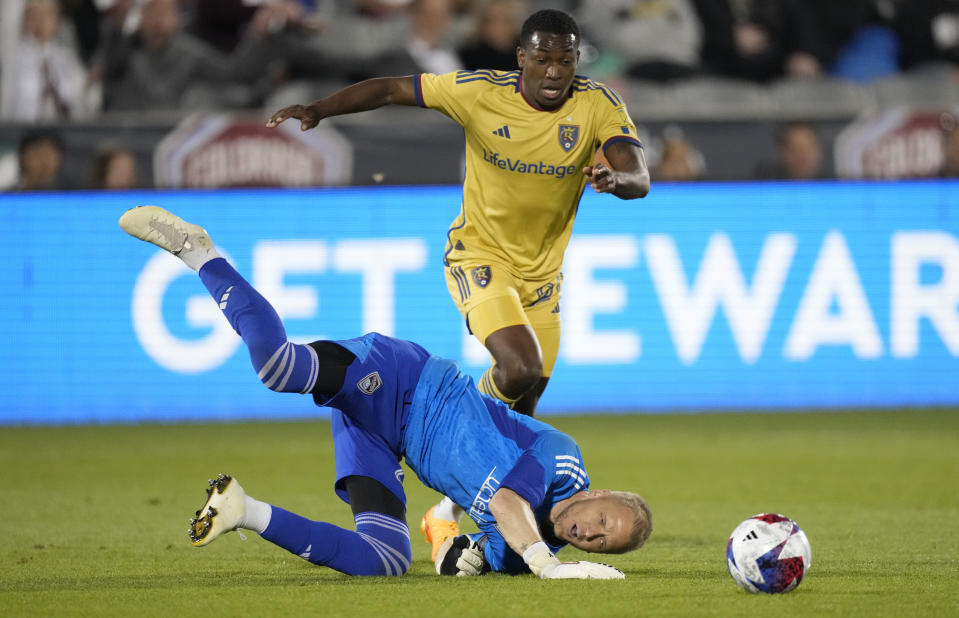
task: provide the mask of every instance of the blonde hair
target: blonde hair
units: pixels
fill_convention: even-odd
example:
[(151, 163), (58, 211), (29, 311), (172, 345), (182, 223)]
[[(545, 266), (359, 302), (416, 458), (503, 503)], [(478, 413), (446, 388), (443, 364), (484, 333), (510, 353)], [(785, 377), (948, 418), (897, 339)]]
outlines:
[(614, 553), (624, 553), (638, 549), (643, 546), (651, 534), (653, 527), (651, 512), (647, 502), (639, 494), (623, 491), (612, 491), (611, 495), (619, 500), (634, 513), (634, 517), (629, 544), (620, 551)]

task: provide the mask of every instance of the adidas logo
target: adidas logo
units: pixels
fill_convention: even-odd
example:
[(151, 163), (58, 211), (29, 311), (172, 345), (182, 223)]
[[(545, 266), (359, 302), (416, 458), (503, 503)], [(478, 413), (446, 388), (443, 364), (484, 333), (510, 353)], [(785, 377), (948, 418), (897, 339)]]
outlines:
[(224, 311), (227, 305), (227, 301), (234, 286), (230, 286), (220, 298), (219, 308)]
[(504, 126), (491, 132), (492, 134), (497, 135), (501, 137), (505, 137), (506, 139), (510, 139), (510, 134), (508, 125), (504, 125)]

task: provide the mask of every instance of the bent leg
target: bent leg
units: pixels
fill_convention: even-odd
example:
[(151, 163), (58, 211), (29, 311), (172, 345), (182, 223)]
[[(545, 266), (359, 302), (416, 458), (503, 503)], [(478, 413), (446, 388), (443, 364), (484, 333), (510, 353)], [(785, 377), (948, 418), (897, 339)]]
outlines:
[(548, 303), (542, 303), (528, 309), (526, 313), (529, 319), (540, 347), (542, 356), (542, 375), (535, 386), (526, 392), (512, 407), (515, 411), (532, 416), (543, 393), (548, 383), (557, 359), (561, 336), (561, 323), (559, 311), (559, 285), (556, 285), (557, 292)]
[(267, 300), (260, 294), (223, 258), (216, 258), (205, 263), (199, 270), (199, 276), (231, 325), (247, 346), (254, 368), (265, 385), (273, 391), (306, 393), (312, 389), (317, 377), (318, 363), (317, 354), (312, 347), (289, 342), (283, 325), (277, 313)]
[(356, 531), (347, 530), (325, 522), (312, 521), (278, 507), (273, 507), (268, 527), (261, 533), (261, 537), (315, 564), (326, 566), (350, 575), (397, 576), (409, 571), (412, 555), (408, 529), (405, 519), (405, 508), (392, 492), (377, 481), (368, 477), (352, 476), (345, 479), (356, 526)]
[(273, 505), (270, 525), (260, 536), (314, 564), (325, 566), (349, 575), (388, 576), (402, 575), (409, 569), (412, 557), (408, 528), (405, 522), (380, 513), (368, 512), (355, 515), (356, 531), (347, 530), (325, 522), (312, 521)]
[(534, 332), (530, 326), (524, 324), (502, 328), (488, 335), (484, 343), (494, 359), (494, 364), (481, 381), (488, 389), (491, 383), (504, 397), (514, 403), (536, 386), (542, 376), (542, 353)]
[(477, 385), (481, 391), (512, 406), (518, 399), (535, 386), (541, 374), (542, 362), (536, 337), (522, 304), (521, 291), (524, 285), (510, 270), (500, 264), (466, 261), (446, 268), (446, 280), (450, 294), (467, 323), (471, 333), (486, 347), (493, 357), (493, 365), (484, 375)]
[(468, 323), (473, 334), (486, 346), (493, 358), (493, 365), (480, 380), (478, 386), (481, 391), (503, 401), (512, 407), (515, 402), (536, 386), (542, 374), (543, 360), (537, 337), (514, 289), (509, 294), (486, 299), (469, 310)]

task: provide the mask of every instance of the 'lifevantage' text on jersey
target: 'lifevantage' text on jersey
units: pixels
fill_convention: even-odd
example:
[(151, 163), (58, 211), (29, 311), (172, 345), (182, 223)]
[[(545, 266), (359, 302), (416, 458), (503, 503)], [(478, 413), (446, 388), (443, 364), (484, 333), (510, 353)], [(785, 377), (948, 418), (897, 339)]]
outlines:
[(574, 174), (577, 168), (573, 165), (565, 166), (560, 166), (548, 164), (542, 161), (536, 162), (526, 162), (519, 160), (515, 160), (509, 157), (501, 157), (499, 153), (491, 153), (483, 149), (483, 157), (485, 161), (498, 168), (524, 174), (535, 174), (551, 176), (561, 179), (568, 175)]

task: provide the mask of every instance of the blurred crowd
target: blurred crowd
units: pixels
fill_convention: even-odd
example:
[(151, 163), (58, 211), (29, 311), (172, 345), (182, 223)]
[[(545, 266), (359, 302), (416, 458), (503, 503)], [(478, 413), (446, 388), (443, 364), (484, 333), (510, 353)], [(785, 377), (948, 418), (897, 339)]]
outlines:
[[(709, 75), (761, 83), (785, 79), (806, 80), (827, 77), (862, 83), (936, 64), (959, 69), (959, 3), (954, 0), (169, 0), (4, 0), (0, 9), (2, 94), (0, 122), (17, 124), (81, 122), (111, 113), (145, 114), (175, 110), (248, 109), (268, 106), (278, 89), (290, 84), (317, 81), (346, 83), (370, 77), (481, 68), (516, 69), (515, 49), (520, 26), (529, 12), (550, 6), (573, 14), (583, 29), (581, 72), (601, 80), (641, 80), (665, 84)], [(801, 123), (783, 128), (779, 140), (781, 159), (756, 173), (764, 177), (817, 177), (818, 139), (812, 127)], [(691, 179), (701, 175), (704, 164), (692, 145), (676, 134), (665, 136), (655, 172), (663, 179)], [(108, 146), (96, 157), (92, 183), (107, 186), (136, 185), (135, 161), (119, 146)], [(19, 146), (21, 165), (36, 151), (53, 158), (60, 145), (55, 134), (29, 134)], [(44, 174), (21, 171), (21, 183), (36, 187)]]

